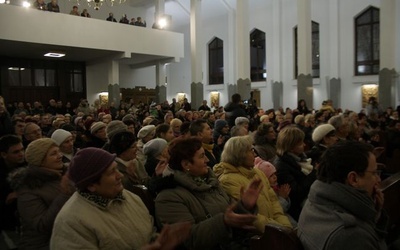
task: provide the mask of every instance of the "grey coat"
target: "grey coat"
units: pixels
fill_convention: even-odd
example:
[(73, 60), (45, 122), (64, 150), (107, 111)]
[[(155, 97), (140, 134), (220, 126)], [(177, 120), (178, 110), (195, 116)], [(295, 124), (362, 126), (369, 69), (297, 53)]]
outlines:
[(357, 250), (365, 250), (369, 249), (380, 250), (388, 249), (384, 240), (387, 218), (383, 213), (376, 224), (375, 219), (377, 212), (374, 207), (374, 202), (365, 192), (354, 188), (347, 185), (335, 182), (330, 184), (317, 180), (311, 187), (309, 197), (302, 211), (298, 224), (298, 235), (303, 245), (305, 250), (342, 250), (346, 249)]

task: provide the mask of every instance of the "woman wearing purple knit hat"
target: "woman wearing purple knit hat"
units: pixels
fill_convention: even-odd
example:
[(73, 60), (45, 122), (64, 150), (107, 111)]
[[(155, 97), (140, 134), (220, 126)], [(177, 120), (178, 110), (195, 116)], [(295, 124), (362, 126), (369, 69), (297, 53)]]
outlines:
[[(76, 249), (141, 249), (148, 244), (155, 235), (153, 228), (153, 219), (139, 197), (124, 189), (122, 180), (123, 176), (118, 170), (115, 160), (116, 156), (104, 150), (97, 148), (86, 148), (77, 152), (71, 162), (68, 172), (68, 176), (75, 186), (77, 190), (68, 201), (61, 210), (55, 221), (50, 245), (51, 249), (65, 250)], [(162, 231), (160, 236), (156, 239), (156, 244), (164, 245), (173, 244), (168, 249), (172, 249), (186, 238), (191, 226), (187, 224), (172, 226), (167, 230)]]

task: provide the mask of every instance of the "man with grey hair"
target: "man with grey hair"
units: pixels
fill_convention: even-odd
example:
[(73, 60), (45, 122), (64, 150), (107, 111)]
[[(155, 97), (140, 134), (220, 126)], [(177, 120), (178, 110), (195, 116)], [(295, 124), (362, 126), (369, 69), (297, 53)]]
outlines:
[(344, 115), (338, 115), (331, 117), (328, 121), (329, 125), (330, 124), (335, 128), (336, 132), (336, 136), (337, 136), (339, 141), (347, 140), (347, 137), (349, 133), (349, 127), (348, 118), (343, 116)]

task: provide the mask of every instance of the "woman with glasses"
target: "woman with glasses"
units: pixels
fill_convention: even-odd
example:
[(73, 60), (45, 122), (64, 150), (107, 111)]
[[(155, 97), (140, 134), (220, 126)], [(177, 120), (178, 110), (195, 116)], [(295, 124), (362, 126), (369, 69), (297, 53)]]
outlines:
[(214, 171), (218, 177), (223, 188), (234, 200), (239, 200), (241, 196), (241, 190), (243, 186), (247, 186), (255, 178), (260, 179), (263, 186), (259, 197), (257, 200), (257, 209), (258, 207), (257, 218), (253, 224), (259, 233), (263, 233), (266, 224), (276, 224), (288, 227), (292, 227), (288, 219), (284, 214), (283, 210), (276, 195), (264, 173), (258, 169), (254, 168), (255, 153), (252, 144), (251, 136), (240, 136), (238, 137), (234, 137), (228, 140), (221, 155), (221, 162), (213, 167)]

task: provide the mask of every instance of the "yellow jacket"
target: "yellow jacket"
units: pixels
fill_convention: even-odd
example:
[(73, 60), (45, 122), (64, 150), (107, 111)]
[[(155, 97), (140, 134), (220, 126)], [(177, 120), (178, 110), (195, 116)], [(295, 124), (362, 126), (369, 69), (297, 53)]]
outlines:
[(251, 180), (257, 177), (261, 179), (263, 186), (263, 188), (260, 194), (257, 202), (258, 210), (257, 218), (254, 225), (259, 232), (264, 232), (265, 224), (276, 224), (292, 228), (291, 224), (284, 212), (274, 191), (271, 187), (269, 181), (261, 171), (255, 168), (249, 169), (242, 167), (236, 167), (224, 162), (222, 162), (214, 166), (214, 173), (218, 176), (220, 183), (226, 192), (234, 199), (239, 200), (240, 198), (240, 191), (241, 187), (247, 187)]

